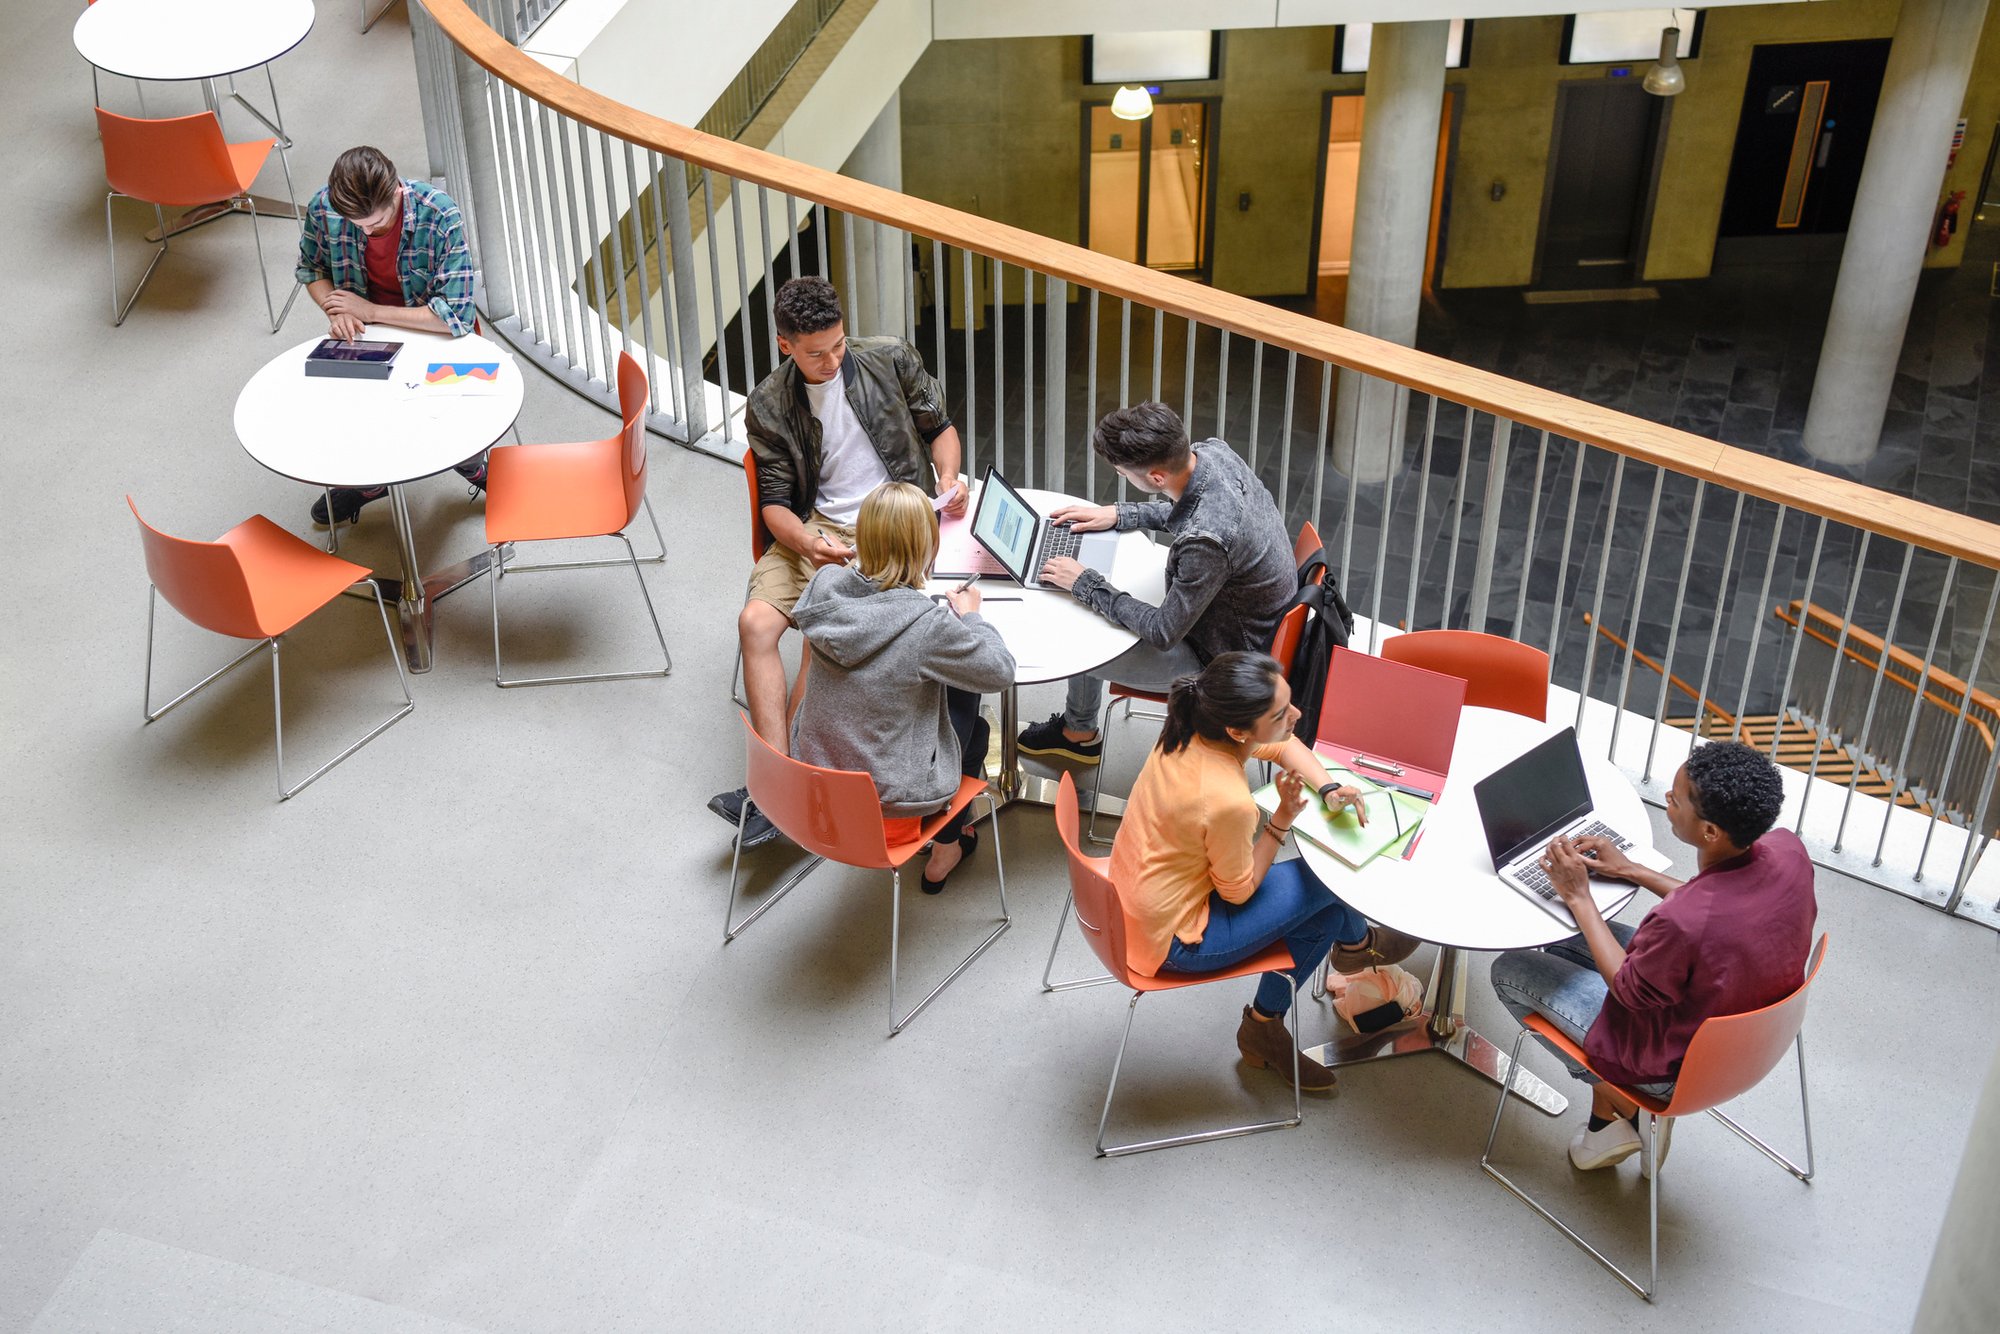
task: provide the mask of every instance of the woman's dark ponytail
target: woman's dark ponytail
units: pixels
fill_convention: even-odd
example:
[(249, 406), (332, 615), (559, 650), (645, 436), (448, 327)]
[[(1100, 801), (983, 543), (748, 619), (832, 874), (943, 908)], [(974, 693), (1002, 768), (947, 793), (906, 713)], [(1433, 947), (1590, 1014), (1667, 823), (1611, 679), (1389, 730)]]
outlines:
[(1271, 707), (1281, 673), (1277, 661), (1263, 653), (1231, 652), (1217, 656), (1198, 674), (1183, 676), (1172, 684), (1167, 703), (1167, 714), (1158, 745), (1163, 753), (1172, 754), (1184, 749), (1196, 735), (1211, 741), (1230, 743), (1229, 729), (1250, 730)]

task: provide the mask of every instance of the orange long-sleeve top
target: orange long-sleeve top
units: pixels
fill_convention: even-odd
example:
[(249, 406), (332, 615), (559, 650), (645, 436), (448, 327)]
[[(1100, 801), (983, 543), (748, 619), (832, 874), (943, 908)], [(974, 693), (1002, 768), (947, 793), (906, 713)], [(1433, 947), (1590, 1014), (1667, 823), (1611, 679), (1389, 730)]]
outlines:
[[(1111, 856), (1111, 878), (1119, 887), (1126, 915), (1128, 966), (1136, 973), (1152, 977), (1164, 962), (1174, 938), (1192, 946), (1203, 939), (1209, 918), (1209, 895), (1214, 892), (1230, 903), (1244, 903), (1254, 891), (1254, 847), (1260, 816), (1235, 749), (1196, 737), (1183, 749), (1170, 755), (1154, 748), (1137, 778)], [(1285, 748), (1282, 743), (1252, 748), (1253, 758), (1275, 760)]]

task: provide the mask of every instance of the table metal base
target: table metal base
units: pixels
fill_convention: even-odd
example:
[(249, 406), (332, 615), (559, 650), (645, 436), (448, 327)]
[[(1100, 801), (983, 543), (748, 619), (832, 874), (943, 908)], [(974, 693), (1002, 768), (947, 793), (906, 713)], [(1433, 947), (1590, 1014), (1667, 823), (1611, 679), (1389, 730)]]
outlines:
[[(434, 601), (486, 576), (494, 558), (490, 547), (426, 576), (419, 574), (412, 526), (402, 484), (389, 486), (389, 497), (404, 574), (372, 576), (385, 601), (393, 601), (399, 613), (403, 654), (410, 673), (426, 673), (433, 667)], [(359, 584), (349, 594), (362, 597), (372, 596)], [(502, 551), (511, 555), (512, 543), (503, 545)]]
[[(1497, 1084), (1506, 1085), (1510, 1061), (1507, 1053), (1468, 1026), (1463, 1019), (1465, 951), (1444, 946), (1427, 995), (1423, 1020), (1378, 1034), (1349, 1036), (1303, 1050), (1303, 1054), (1331, 1068), (1439, 1051)], [(1511, 1092), (1553, 1117), (1567, 1110), (1568, 1098), (1524, 1067), (1514, 1077)]]

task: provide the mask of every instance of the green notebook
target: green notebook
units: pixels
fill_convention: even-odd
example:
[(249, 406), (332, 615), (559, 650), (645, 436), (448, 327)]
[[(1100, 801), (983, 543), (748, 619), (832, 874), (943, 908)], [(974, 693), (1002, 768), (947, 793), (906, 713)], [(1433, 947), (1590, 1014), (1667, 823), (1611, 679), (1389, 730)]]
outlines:
[[(1294, 831), (1357, 870), (1387, 850), (1401, 856), (1415, 836), (1431, 805), (1429, 801), (1381, 787), (1344, 766), (1327, 764), (1328, 778), (1360, 790), (1370, 821), (1363, 827), (1351, 808), (1343, 807), (1337, 815), (1330, 815), (1319, 799), (1310, 800), (1295, 822)], [(1277, 810), (1278, 799), (1275, 783), (1259, 788), (1254, 795), (1257, 805), (1268, 814)]]

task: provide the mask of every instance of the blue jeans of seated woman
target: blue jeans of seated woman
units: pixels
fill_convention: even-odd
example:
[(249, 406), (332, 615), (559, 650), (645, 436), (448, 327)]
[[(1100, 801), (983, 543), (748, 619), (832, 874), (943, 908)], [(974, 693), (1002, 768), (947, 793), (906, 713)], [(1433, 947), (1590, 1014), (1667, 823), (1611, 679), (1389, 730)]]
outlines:
[[(1367, 919), (1336, 897), (1298, 858), (1273, 864), (1248, 901), (1234, 905), (1211, 893), (1209, 920), (1202, 942), (1193, 946), (1173, 939), (1161, 973), (1200, 974), (1225, 970), (1282, 940), (1296, 963), (1290, 974), (1300, 986), (1305, 985), (1336, 943), (1357, 943), (1368, 934)], [(1293, 991), (1277, 974), (1263, 974), (1254, 1000), (1259, 1009), (1274, 1016), (1288, 1011)]]
[[(1537, 1013), (1580, 1047), (1608, 996), (1608, 987), (1583, 936), (1577, 935), (1540, 949), (1512, 950), (1498, 955), (1491, 966), (1491, 981), (1501, 1001), (1519, 1022)], [(1540, 1036), (1535, 1039), (1562, 1061), (1574, 1078), (1593, 1084), (1601, 1081)], [(1670, 1098), (1675, 1084), (1671, 1082), (1634, 1085), (1640, 1091), (1659, 1098)], [(1629, 945), (1636, 928), (1613, 922), (1606, 924), (1622, 948)]]

